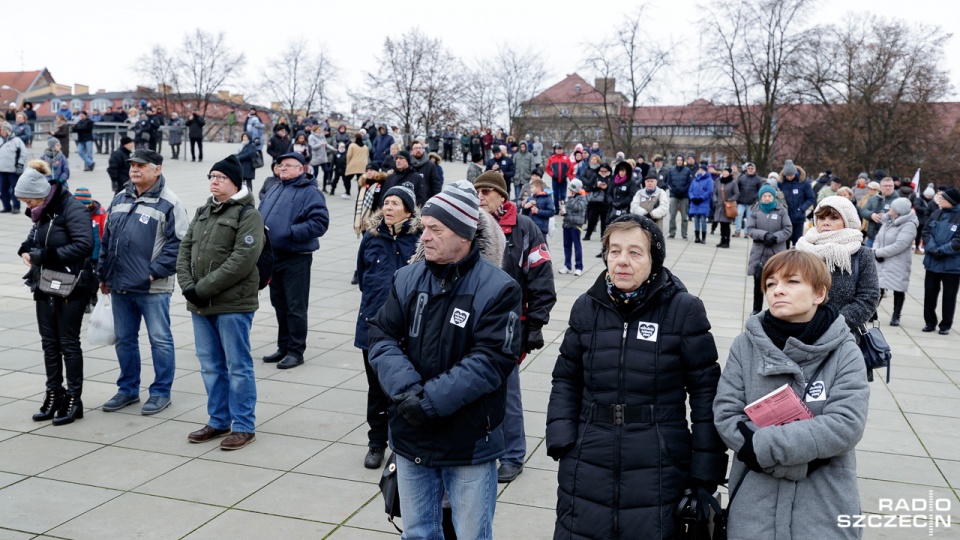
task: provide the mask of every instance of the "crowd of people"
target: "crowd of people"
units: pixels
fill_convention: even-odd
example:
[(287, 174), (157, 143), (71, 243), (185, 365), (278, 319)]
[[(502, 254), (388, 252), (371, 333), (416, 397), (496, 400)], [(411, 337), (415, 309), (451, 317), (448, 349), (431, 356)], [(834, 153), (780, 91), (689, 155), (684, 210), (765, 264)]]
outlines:
[[(574, 303), (555, 363), (546, 421), (546, 453), (559, 463), (555, 538), (620, 538), (640, 532), (654, 539), (677, 536), (676, 509), (692, 497), (702, 509), (726, 477), (729, 449), (736, 458), (731, 471), (730, 537), (857, 538), (857, 530), (823, 529), (839, 515), (860, 513), (854, 450), (865, 430), (870, 374), (858, 345), (861, 329), (875, 317), (885, 291), (893, 292), (892, 326), (900, 325), (914, 254), (924, 255), (924, 332), (951, 332), (960, 277), (960, 189), (919, 187), (881, 171), (863, 175), (850, 187), (827, 171), (813, 181), (791, 160), (763, 179), (753, 163), (720, 168), (679, 153), (668, 168), (662, 156), (605, 159), (598, 143), (574, 146), (570, 155), (557, 143), (547, 157), (539, 140), (465, 131), (459, 141), (453, 128), (410, 142), (371, 121), (355, 133), (298, 118), (292, 126), (281, 118), (264, 145), (265, 127), (253, 109), (244, 122), (238, 152), (214, 163), (207, 174), (210, 195), (191, 218), (163, 176), (163, 156), (142, 141), (125, 137), (110, 158), (113, 202), (102, 206), (85, 187), (69, 191), (65, 144), (53, 133), (43, 159), (27, 161), (24, 142), (9, 123), (0, 124), (0, 175), (5, 213), (22, 203), (34, 225), (17, 252), (29, 270), (24, 279), (34, 296), (46, 372), (46, 394), (33, 420), (62, 425), (84, 418), (81, 322), (98, 292), (111, 298), (119, 373), (116, 394), (99, 409), (113, 412), (140, 402), (140, 324), (145, 323), (155, 375), (140, 413), (154, 415), (170, 406), (176, 357), (168, 309), (177, 284), (188, 304), (207, 401), (208, 422), (185, 438), (196, 445), (222, 438), (220, 449), (238, 451), (256, 440), (256, 384), (249, 336), (263, 286), (277, 317), (276, 350), (261, 360), (286, 370), (305, 363), (312, 261), (331, 222), (325, 199), (342, 182), (347, 199), (356, 186), (353, 228), (360, 238), (354, 279), (361, 292), (354, 343), (366, 372), (368, 440), (363, 465), (378, 470), (392, 448), (406, 538), (433, 538), (446, 528), (461, 538), (491, 538), (498, 483), (513, 482), (523, 471), (526, 449), (519, 367), (527, 356), (545, 346), (543, 329), (558, 298), (549, 241), (560, 221), (565, 256), (555, 273), (583, 275), (582, 244), (599, 228), (603, 268)], [(699, 245), (720, 227), (719, 249), (741, 236), (751, 242), (745, 275), (753, 277), (753, 308), (721, 371), (708, 311), (665, 264), (669, 238), (687, 239), (690, 220)], [(785, 384), (805, 402), (814, 418), (780, 425), (760, 425), (744, 412), (747, 405)], [(458, 142), (469, 176), (444, 183), (442, 163), (453, 159)], [(272, 162), (256, 202), (252, 182), (265, 145)]]

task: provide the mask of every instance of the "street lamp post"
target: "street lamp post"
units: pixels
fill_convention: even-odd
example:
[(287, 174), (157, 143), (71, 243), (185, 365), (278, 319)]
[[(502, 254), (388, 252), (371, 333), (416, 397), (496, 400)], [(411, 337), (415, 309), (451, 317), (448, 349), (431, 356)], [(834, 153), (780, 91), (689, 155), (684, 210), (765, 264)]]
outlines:
[(5, 90), (11, 90), (17, 93), (18, 94), (15, 103), (19, 104), (20, 99), (23, 93), (18, 90), (15, 88), (13, 88), (8, 85), (1, 85), (0, 89)]

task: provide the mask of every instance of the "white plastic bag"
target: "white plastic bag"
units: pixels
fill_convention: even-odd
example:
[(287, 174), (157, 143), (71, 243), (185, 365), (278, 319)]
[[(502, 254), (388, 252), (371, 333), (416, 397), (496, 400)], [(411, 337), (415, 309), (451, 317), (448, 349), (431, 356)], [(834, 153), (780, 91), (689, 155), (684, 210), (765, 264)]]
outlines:
[(99, 347), (114, 345), (116, 340), (111, 302), (111, 298), (109, 294), (103, 296), (100, 302), (98, 302), (91, 315), (88, 328), (87, 340), (90, 345)]

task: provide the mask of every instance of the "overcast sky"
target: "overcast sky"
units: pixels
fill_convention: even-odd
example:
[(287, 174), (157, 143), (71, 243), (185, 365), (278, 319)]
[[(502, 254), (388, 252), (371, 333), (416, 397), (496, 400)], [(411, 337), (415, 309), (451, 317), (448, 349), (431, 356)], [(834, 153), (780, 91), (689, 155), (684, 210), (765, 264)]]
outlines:
[[(135, 61), (157, 43), (176, 49), (185, 33), (199, 26), (208, 32), (224, 31), (229, 45), (247, 56), (246, 83), (233, 88), (241, 90), (256, 82), (270, 58), (275, 57), (289, 39), (303, 35), (316, 48), (323, 47), (340, 67), (340, 86), (335, 95), (342, 111), (348, 111), (347, 90), (361, 84), (363, 70), (374, 70), (385, 36), (398, 36), (415, 26), (431, 37), (440, 38), (452, 52), (468, 63), (482, 56), (493, 56), (502, 42), (542, 53), (548, 76), (545, 87), (576, 71), (592, 82), (592, 75), (583, 65), (590, 42), (601, 40), (616, 30), (623, 16), (636, 9), (638, 1), (604, 0), (597, 2), (550, 2), (546, 10), (543, 2), (457, 2), (421, 1), (414, 3), (374, 0), (358, 2), (299, 1), (271, 3), (172, 0), (138, 7), (119, 0), (98, 0), (76, 10), (76, 3), (56, 1), (33, 15), (34, 23), (21, 22), (5, 25), (0, 71), (34, 70), (46, 66), (60, 84), (88, 84), (91, 89), (128, 90), (143, 82), (134, 72)], [(694, 0), (653, 0), (647, 9), (649, 38), (679, 43), (672, 84), (658, 93), (657, 100), (663, 104), (684, 104), (697, 98), (695, 73), (701, 60), (696, 23), (705, 13), (702, 2)], [(839, 23), (849, 11), (869, 10), (878, 15), (931, 25), (946, 23), (950, 0), (905, 0), (835, 1), (822, 1), (811, 17), (810, 23)], [(949, 39), (944, 61), (955, 87), (960, 85), (960, 38)]]

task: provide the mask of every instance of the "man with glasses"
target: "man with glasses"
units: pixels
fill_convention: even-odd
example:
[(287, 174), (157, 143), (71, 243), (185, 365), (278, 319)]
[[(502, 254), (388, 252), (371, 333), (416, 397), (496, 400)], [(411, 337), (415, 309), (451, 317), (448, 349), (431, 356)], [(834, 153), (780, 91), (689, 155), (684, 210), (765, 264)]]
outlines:
[(115, 347), (120, 366), (117, 394), (102, 406), (105, 412), (116, 411), (139, 401), (141, 363), (139, 337), (141, 318), (145, 321), (150, 342), (155, 378), (149, 389), (150, 397), (140, 410), (143, 415), (157, 414), (171, 404), (170, 396), (175, 367), (175, 347), (170, 327), (169, 308), (179, 246), (188, 229), (189, 221), (185, 208), (175, 194), (166, 187), (162, 171), (162, 155), (147, 149), (134, 151), (130, 158), (129, 181), (113, 200), (102, 237), (99, 263), (100, 289), (103, 294), (111, 294), (116, 340)]
[(275, 262), (270, 284), (270, 300), (275, 310), (278, 323), (277, 351), (262, 358), (265, 363), (276, 363), (279, 370), (292, 368), (303, 364), (308, 325), (307, 312), (309, 301), (310, 273), (313, 252), (319, 249), (319, 238), (326, 233), (329, 223), (329, 216), (324, 197), (313, 176), (305, 174), (305, 159), (301, 153), (292, 152), (277, 157), (279, 181), (263, 196), (259, 207), (275, 257)]
[(861, 218), (868, 220), (866, 247), (872, 247), (876, 236), (879, 230), (882, 216), (888, 213), (892, 202), (899, 197), (895, 187), (894, 180), (890, 177), (884, 177), (880, 182), (880, 192), (869, 199), (867, 203), (859, 210)]

